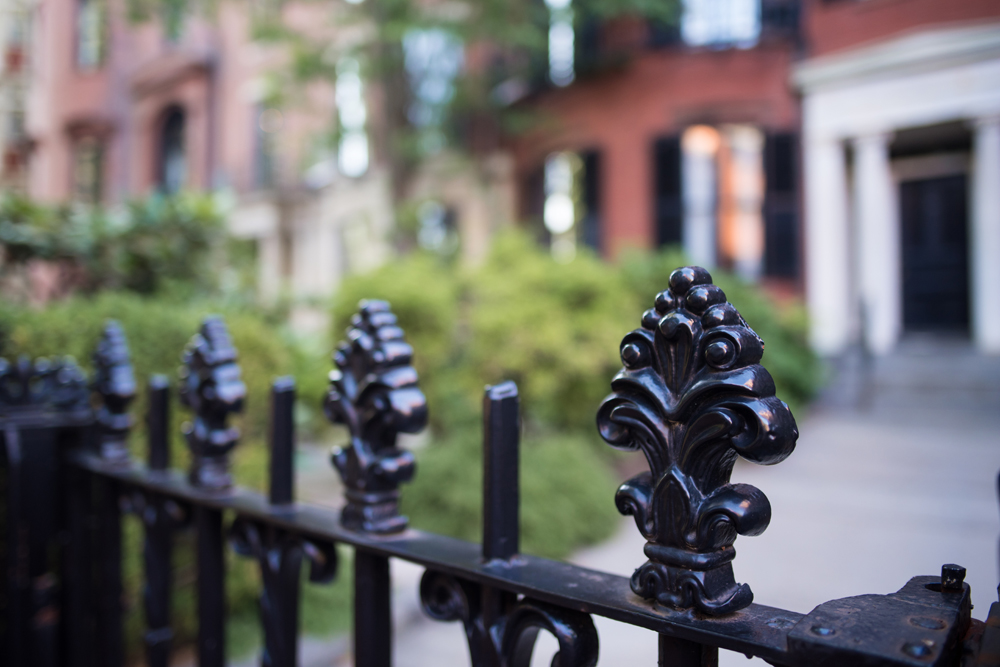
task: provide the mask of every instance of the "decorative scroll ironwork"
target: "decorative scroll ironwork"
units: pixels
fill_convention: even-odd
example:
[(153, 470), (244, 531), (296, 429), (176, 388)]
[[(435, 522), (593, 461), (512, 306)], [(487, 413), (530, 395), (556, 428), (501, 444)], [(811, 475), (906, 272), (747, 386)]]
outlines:
[(420, 591), (422, 607), (431, 618), (442, 621), (462, 621), (470, 648), (471, 664), (481, 667), (528, 667), (539, 630), (546, 630), (556, 638), (560, 649), (550, 664), (568, 667), (592, 667), (597, 664), (599, 653), (599, 639), (591, 617), (585, 613), (548, 604), (527, 598), (506, 597), (505, 603), (493, 619), (487, 618), (482, 587), (466, 580), (429, 570), (421, 578)]
[(238, 428), (227, 425), (229, 414), (242, 412), (247, 389), (242, 381), (236, 352), (225, 324), (221, 318), (213, 316), (205, 319), (199, 333), (194, 336), (188, 345), (182, 360), (180, 400), (195, 413), (194, 423), (185, 426), (184, 434), (192, 453), (191, 482), (197, 486), (221, 491), (231, 486), (229, 453), (237, 443), (240, 434)]
[(261, 568), (263, 588), (260, 600), (260, 608), (265, 638), (262, 665), (268, 667), (296, 664), (296, 643), (298, 635), (299, 577), (303, 556), (310, 562), (309, 580), (316, 583), (328, 583), (335, 578), (337, 566), (336, 548), (334, 542), (306, 539), (300, 535), (275, 528), (245, 517), (238, 517), (231, 526), (230, 541), (236, 553), (257, 559)]
[(119, 323), (110, 320), (106, 325), (93, 357), (95, 369), (93, 388), (99, 397), (101, 405), (97, 413), (97, 420), (100, 430), (99, 446), (101, 457), (108, 461), (123, 462), (128, 460), (127, 436), (133, 421), (127, 411), (136, 394), (136, 386), (127, 341)]
[(0, 410), (21, 409), (50, 409), (65, 412), (85, 411), (89, 409), (89, 395), (86, 378), (71, 357), (58, 358), (53, 361), (43, 358), (34, 361), (22, 356), (13, 364), (0, 357)]
[(776, 397), (773, 379), (760, 364), (764, 344), (701, 267), (684, 267), (670, 274), (669, 289), (656, 296), (655, 307), (642, 315), (642, 327), (626, 335), (621, 344), (622, 371), (612, 381), (613, 393), (601, 404), (596, 421), (602, 438), (616, 448), (643, 451), (651, 468), (622, 484), (615, 497), (619, 511), (633, 516), (647, 543), (644, 550), (649, 560), (635, 571), (630, 586), (638, 595), (675, 608), (694, 608), (709, 615), (722, 615), (748, 606), (754, 597), (748, 585), (735, 583), (731, 562), (736, 554), (732, 545), (737, 535), (758, 535), (767, 528), (772, 510), (763, 492), (747, 484), (730, 484), (730, 477), (737, 455), (758, 464), (775, 464), (792, 453), (798, 434), (790, 409)]
[(388, 304), (383, 301), (362, 301), (347, 333), (348, 340), (338, 346), (333, 356), (336, 367), (330, 374), (330, 388), (325, 401), (326, 414), (332, 422), (345, 425), (350, 433), (351, 445), (334, 450), (332, 461), (345, 483), (347, 503), (342, 513), (342, 522), (346, 527), (367, 532), (390, 533), (404, 530), (408, 520), (398, 512), (399, 484), (411, 480), (415, 467), (412, 453), (396, 448), (397, 433), (416, 433), (423, 429), (427, 421), (426, 399), (417, 385), (417, 373), (411, 365), (413, 351)]

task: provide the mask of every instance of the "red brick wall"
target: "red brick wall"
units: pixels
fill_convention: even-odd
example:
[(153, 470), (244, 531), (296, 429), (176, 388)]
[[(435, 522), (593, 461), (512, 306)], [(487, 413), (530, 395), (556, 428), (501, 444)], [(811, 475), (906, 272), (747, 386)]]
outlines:
[(1000, 18), (1000, 0), (807, 0), (805, 21), (808, 55), (815, 56), (842, 50), (935, 24), (964, 23)]
[(601, 149), (603, 158), (600, 188), (602, 203), (601, 215), (604, 253), (612, 258), (628, 247), (649, 247), (654, 245), (652, 143), (656, 137), (678, 133), (691, 124), (753, 123), (767, 130), (797, 131), (799, 123), (798, 100), (789, 85), (789, 70), (793, 56), (790, 48), (776, 43), (749, 50), (697, 51), (674, 49), (645, 52), (621, 68), (598, 77), (580, 80), (568, 88), (548, 92), (529, 103), (538, 115), (539, 128), (516, 143), (515, 150), (519, 175), (531, 174), (551, 151)]

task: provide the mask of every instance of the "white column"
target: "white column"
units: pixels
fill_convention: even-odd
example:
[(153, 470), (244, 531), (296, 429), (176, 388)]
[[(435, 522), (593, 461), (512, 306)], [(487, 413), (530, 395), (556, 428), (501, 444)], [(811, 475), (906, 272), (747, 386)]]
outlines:
[(811, 322), (810, 336), (813, 347), (818, 353), (828, 355), (840, 353), (849, 345), (851, 332), (850, 301), (851, 287), (847, 201), (846, 170), (843, 147), (838, 139), (831, 137), (807, 137), (804, 148), (806, 222), (805, 229), (805, 264), (808, 308)]
[(995, 354), (1000, 352), (1000, 117), (995, 116), (978, 120), (975, 127), (974, 146), (974, 167), (972, 177), (972, 207), (970, 243), (970, 269), (972, 332), (977, 346), (981, 351)]
[(883, 354), (891, 350), (897, 342), (901, 327), (901, 298), (900, 237), (894, 184), (891, 172), (888, 147), (889, 136), (885, 134), (872, 134), (854, 140), (854, 181), (853, 185), (858, 259), (860, 304), (865, 343), (875, 354)]

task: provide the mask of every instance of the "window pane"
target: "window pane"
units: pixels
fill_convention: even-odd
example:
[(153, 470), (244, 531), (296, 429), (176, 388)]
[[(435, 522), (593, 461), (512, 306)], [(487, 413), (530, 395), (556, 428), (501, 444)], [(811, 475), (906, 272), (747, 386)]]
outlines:
[(695, 46), (726, 46), (731, 45), (743, 47), (753, 46), (759, 38), (761, 28), (760, 17), (760, 0), (684, 0), (681, 24), (681, 34), (687, 44)]
[(103, 58), (104, 12), (100, 0), (79, 0), (77, 7), (77, 24), (76, 28), (77, 64), (80, 69), (89, 69), (99, 67)]
[(96, 204), (101, 201), (102, 189), (103, 161), (103, 147), (98, 140), (91, 138), (86, 138), (79, 141), (74, 148), (73, 179), (74, 199), (80, 202), (88, 204)]

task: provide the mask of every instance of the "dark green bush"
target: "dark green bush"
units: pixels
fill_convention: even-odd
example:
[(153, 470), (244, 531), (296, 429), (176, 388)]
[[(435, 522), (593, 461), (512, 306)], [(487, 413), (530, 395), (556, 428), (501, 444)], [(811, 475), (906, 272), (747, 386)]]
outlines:
[[(554, 558), (564, 557), (573, 548), (598, 542), (610, 536), (618, 516), (613, 500), (616, 482), (608, 463), (584, 437), (574, 434), (529, 439), (521, 443), (521, 548), (522, 552)], [(419, 528), (476, 542), (482, 540), (482, 449), (480, 432), (471, 431), (431, 446), (421, 453), (415, 480), (402, 494), (402, 509)]]

